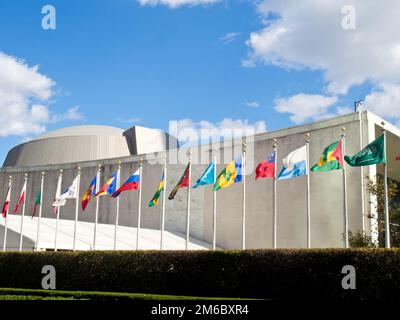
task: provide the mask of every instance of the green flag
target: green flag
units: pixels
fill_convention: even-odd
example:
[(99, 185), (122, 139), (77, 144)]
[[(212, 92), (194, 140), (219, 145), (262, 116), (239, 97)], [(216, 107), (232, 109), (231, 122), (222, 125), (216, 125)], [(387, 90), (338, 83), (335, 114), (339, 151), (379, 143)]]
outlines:
[(365, 166), (382, 163), (386, 163), (385, 138), (383, 134), (374, 141), (368, 145), (358, 153), (352, 157), (345, 156), (345, 160), (349, 165), (354, 167)]
[(41, 191), (39, 191), (37, 195), (37, 196), (33, 212), (32, 217), (32, 218), (34, 217), (36, 213), (37, 207), (41, 205)]

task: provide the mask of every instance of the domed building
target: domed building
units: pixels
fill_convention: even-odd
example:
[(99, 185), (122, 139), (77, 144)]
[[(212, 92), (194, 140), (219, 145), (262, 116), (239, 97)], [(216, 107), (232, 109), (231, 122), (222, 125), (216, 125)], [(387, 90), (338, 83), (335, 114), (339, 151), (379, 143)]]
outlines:
[(177, 146), (177, 140), (160, 130), (136, 126), (126, 130), (109, 126), (88, 125), (86, 126), (78, 126), (65, 128), (42, 135), (30, 141), (17, 146), (9, 151), (4, 163), (2, 167), (25, 167), (51, 165), (82, 162), (126, 157), (133, 155), (162, 151), (169, 149), (171, 143)]

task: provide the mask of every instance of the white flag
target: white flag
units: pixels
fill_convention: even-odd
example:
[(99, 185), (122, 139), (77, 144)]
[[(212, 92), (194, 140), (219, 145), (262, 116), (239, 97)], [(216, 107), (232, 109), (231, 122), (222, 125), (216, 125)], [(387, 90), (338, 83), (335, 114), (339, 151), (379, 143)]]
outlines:
[(70, 187), (62, 194), (57, 198), (53, 204), (53, 206), (64, 206), (66, 202), (67, 199), (73, 199), (77, 197), (78, 185), (78, 175), (74, 180)]
[(56, 215), (58, 211), (58, 207), (61, 206), (65, 205), (66, 200), (65, 199), (61, 205), (61, 201), (60, 203), (61, 190), (62, 186), (61, 185), (61, 175), (58, 179), (58, 181), (56, 193), (54, 200), (54, 202), (52, 206), (54, 207), (54, 212)]

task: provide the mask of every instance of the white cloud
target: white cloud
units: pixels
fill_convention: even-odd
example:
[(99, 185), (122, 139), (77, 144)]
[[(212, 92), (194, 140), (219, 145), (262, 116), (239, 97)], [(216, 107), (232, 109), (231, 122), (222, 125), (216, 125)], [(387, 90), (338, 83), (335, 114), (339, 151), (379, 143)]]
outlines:
[(152, 6), (163, 5), (167, 6), (171, 8), (176, 8), (182, 6), (191, 6), (204, 5), (208, 5), (213, 4), (220, 1), (221, 0), (138, 0), (139, 3), (143, 6), (147, 5), (148, 6)]
[[(356, 30), (346, 30), (342, 28), (342, 20), (344, 16), (341, 12), (343, 6), (350, 3), (346, 0), (329, 1), (313, 0), (300, 1), (296, 0), (264, 0), (257, 6), (264, 19), (265, 27), (261, 30), (250, 34), (247, 44), (250, 49), (249, 56), (242, 62), (246, 66), (251, 66), (260, 61), (266, 64), (299, 70), (304, 69), (321, 70), (327, 83), (326, 93), (331, 94), (346, 94), (350, 87), (361, 84), (368, 80), (374, 83), (400, 83), (400, 41), (397, 33), (400, 28), (400, 2), (396, 0), (389, 0), (382, 2), (371, 0), (352, 0), (350, 4), (355, 7), (356, 19)], [(269, 20), (272, 13), (275, 18)]]
[(198, 122), (196, 122), (190, 119), (184, 119), (173, 122), (170, 122), (170, 127), (169, 131), (172, 135), (176, 136), (181, 143), (187, 144), (208, 143), (206, 142), (222, 139), (228, 139), (237, 138), (267, 131), (266, 125), (264, 121), (260, 121), (251, 123), (247, 120), (226, 118), (221, 121), (215, 123), (203, 120)]
[(219, 39), (224, 43), (222, 44), (226, 45), (230, 43), (234, 42), (241, 33), (239, 32), (231, 32), (226, 34), (222, 37)]
[(259, 108), (260, 105), (258, 101), (249, 101), (245, 103), (246, 106), (252, 108)]
[(38, 66), (29, 67), (24, 61), (0, 52), (0, 136), (3, 137), (11, 135), (26, 136), (26, 135), (43, 133), (46, 130), (44, 125), (50, 118), (48, 107), (42, 104), (48, 100), (52, 95), (52, 88), (55, 84), (51, 79), (43, 75), (38, 72)]
[(124, 123), (131, 124), (135, 124), (141, 122), (141, 118), (137, 117), (133, 118), (129, 118), (127, 119), (121, 118), (117, 118), (117, 121)]
[(333, 114), (328, 113), (328, 109), (334, 105), (338, 100), (338, 98), (334, 96), (330, 97), (321, 95), (313, 94), (306, 94), (302, 93), (286, 98), (279, 98), (275, 100), (275, 110), (280, 113), (290, 113), (290, 120), (297, 124), (303, 123), (308, 120), (318, 120), (327, 118), (333, 116)]
[(364, 106), (367, 109), (383, 117), (387, 117), (393, 119), (395, 122), (395, 124), (400, 126), (400, 85), (397, 85), (389, 83), (383, 83), (369, 94), (365, 97)]
[(54, 93), (55, 82), (45, 75), (41, 74), (38, 70), (38, 66), (28, 66), (24, 60), (0, 52), (0, 137), (4, 137), (12, 135), (17, 136), (21, 136), (25, 138), (30, 136), (40, 134), (46, 131), (46, 124), (66, 120), (82, 120), (82, 116), (79, 112), (77, 107), (72, 108), (64, 115), (53, 114), (49, 109), (48, 105)]
[(79, 111), (80, 106), (75, 106), (71, 108), (67, 110), (68, 111), (64, 114), (54, 114), (48, 122), (55, 123), (63, 121), (84, 121), (85, 119), (84, 115)]

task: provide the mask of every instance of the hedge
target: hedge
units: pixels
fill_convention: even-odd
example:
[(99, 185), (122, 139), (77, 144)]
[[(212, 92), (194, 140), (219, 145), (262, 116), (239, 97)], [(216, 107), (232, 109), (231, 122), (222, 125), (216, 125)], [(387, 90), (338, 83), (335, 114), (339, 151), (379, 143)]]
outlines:
[[(366, 299), (385, 298), (396, 299), (400, 298), (400, 249), (328, 249), (320, 250), (311, 250), (256, 250), (232, 251), (121, 251), (17, 253), (11, 252), (0, 253), (0, 287), (40, 289), (43, 275), (41, 271), (44, 265), (53, 265), (56, 269), (56, 290), (122, 292), (214, 297), (232, 297), (274, 299), (306, 299), (310, 298), (325, 299)], [(344, 265), (353, 265), (356, 270), (356, 290), (344, 290), (341, 284), (344, 276), (341, 272)]]

